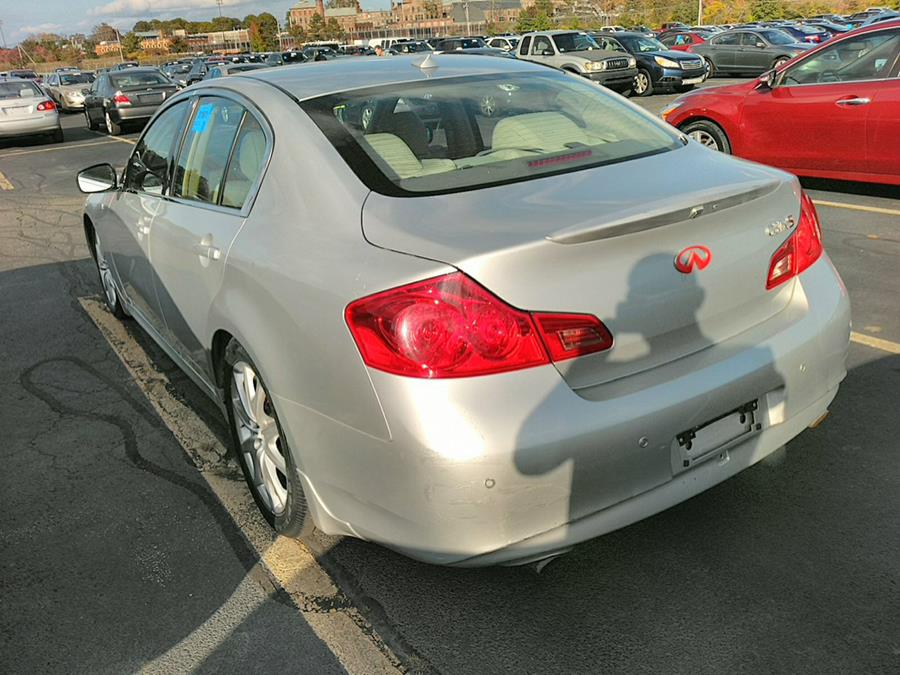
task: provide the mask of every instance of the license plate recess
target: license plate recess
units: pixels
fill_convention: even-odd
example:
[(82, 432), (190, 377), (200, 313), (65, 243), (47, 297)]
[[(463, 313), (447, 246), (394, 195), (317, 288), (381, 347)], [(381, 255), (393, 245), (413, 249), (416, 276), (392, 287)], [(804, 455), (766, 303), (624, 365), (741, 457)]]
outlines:
[(677, 434), (673, 444), (673, 449), (679, 461), (680, 468), (684, 469), (711, 457), (717, 452), (724, 450), (743, 438), (760, 430), (758, 400), (754, 400), (702, 424)]

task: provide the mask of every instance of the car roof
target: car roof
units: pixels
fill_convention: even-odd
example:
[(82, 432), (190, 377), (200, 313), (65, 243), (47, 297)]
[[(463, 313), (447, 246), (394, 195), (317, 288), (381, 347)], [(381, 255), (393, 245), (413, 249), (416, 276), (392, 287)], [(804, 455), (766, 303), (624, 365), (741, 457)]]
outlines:
[[(450, 55), (424, 55), (420, 54), (385, 57), (365, 57), (324, 62), (313, 62), (260, 70), (252, 75), (253, 79), (269, 82), (301, 100), (349, 90), (441, 78), (472, 76), (492, 74), (532, 72), (546, 72), (547, 66), (511, 59), (503, 59), (492, 56), (469, 55), (465, 59)], [(426, 57), (437, 67), (423, 69), (417, 67)]]

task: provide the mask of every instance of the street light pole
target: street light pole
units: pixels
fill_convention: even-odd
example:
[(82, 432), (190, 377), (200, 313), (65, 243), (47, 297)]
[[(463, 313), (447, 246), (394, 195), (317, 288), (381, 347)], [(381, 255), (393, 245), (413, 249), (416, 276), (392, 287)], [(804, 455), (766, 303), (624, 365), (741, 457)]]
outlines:
[(118, 49), (120, 56), (120, 62), (124, 62), (124, 56), (121, 43), (120, 34), (117, 28), (114, 28), (116, 34)]
[(0, 44), (2, 44), (2, 48), (6, 49), (7, 46), (5, 36), (3, 32), (3, 22), (4, 21), (0, 20)]
[(697, 24), (698, 26), (703, 25), (703, 0), (698, 0), (698, 15)]

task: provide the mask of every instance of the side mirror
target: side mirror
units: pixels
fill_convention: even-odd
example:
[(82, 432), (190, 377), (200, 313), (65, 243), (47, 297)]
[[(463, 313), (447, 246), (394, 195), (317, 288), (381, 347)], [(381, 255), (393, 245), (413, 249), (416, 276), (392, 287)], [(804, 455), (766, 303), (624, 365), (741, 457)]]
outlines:
[(541, 54), (544, 56), (553, 56), (554, 54), (553, 50), (551, 49), (544, 49)]
[(771, 69), (759, 76), (757, 88), (760, 89), (771, 89), (774, 87), (777, 75), (775, 69)]
[(77, 186), (80, 191), (87, 194), (98, 193), (114, 190), (118, 187), (118, 181), (115, 169), (108, 163), (93, 165), (81, 171), (77, 175)]
[(756, 47), (761, 49), (765, 49), (767, 47), (766, 43), (760, 41), (756, 43)]

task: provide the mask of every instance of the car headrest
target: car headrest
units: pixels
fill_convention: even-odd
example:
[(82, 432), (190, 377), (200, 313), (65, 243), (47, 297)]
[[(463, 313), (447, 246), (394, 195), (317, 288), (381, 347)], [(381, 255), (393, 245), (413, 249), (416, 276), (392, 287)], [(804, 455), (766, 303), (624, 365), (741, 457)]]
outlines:
[(491, 146), (493, 150), (514, 148), (525, 149), (538, 149), (550, 151), (565, 150), (569, 144), (588, 144), (588, 140), (583, 130), (565, 115), (555, 112), (538, 112), (502, 118), (494, 128)]

